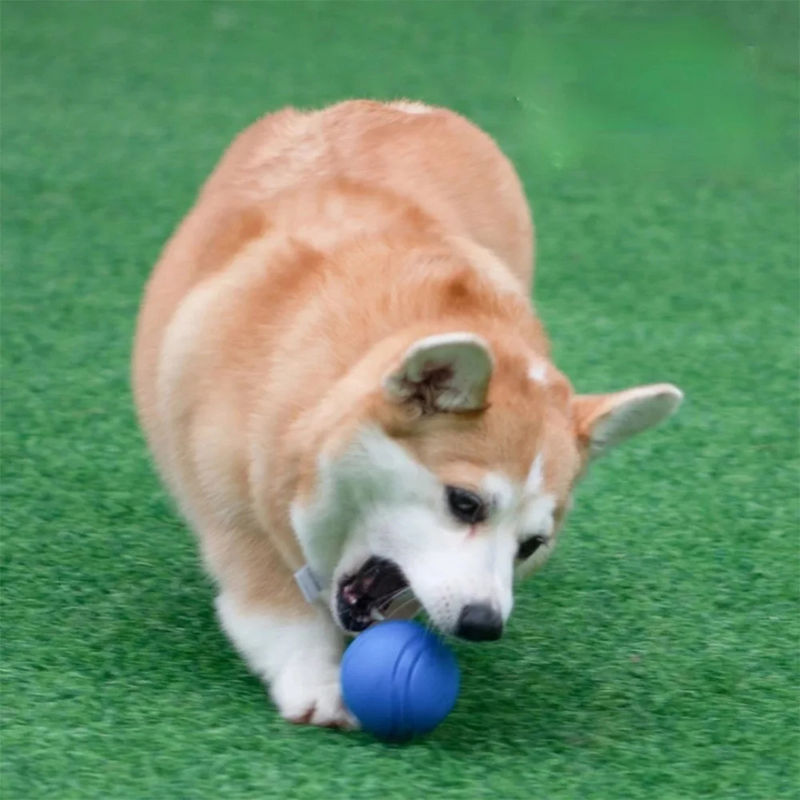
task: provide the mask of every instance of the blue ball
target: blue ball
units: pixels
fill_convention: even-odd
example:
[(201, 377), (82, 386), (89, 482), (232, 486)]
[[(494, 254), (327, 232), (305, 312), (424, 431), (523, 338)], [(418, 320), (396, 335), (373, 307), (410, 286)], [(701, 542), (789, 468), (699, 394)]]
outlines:
[(347, 649), (341, 663), (341, 680), (344, 703), (360, 722), (362, 729), (379, 738), (389, 740), (405, 740), (431, 732), (446, 718), (454, 706), (460, 687), (460, 671), (453, 653), (438, 636), (416, 623), (405, 620), (392, 620), (375, 625), (360, 634)]

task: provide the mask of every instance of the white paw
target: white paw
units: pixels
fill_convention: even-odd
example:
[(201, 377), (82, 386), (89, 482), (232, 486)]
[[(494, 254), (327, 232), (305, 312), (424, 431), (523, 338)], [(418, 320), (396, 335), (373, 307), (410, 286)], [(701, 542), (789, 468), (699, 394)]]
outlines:
[(339, 668), (343, 647), (342, 635), (325, 611), (321, 610), (305, 617), (288, 619), (269, 610), (251, 610), (244, 613), (232, 595), (224, 593), (217, 599), (217, 610), (224, 628), (253, 671), (269, 685), (272, 698), (282, 716), (294, 723), (350, 729), (357, 727), (356, 720), (345, 710), (340, 691)]
[(345, 708), (341, 694), (338, 669), (327, 665), (306, 665), (300, 666), (296, 664), (283, 670), (271, 684), (271, 696), (282, 716), (293, 723), (352, 730), (358, 727), (357, 722)]

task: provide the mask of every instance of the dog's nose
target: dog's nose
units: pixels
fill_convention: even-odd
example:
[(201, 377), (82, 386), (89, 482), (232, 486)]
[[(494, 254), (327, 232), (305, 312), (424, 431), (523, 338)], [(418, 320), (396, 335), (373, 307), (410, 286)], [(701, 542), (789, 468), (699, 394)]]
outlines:
[(503, 619), (499, 612), (487, 604), (468, 604), (463, 608), (457, 623), (455, 633), (460, 638), (472, 641), (482, 641), (497, 640), (502, 636), (503, 628)]

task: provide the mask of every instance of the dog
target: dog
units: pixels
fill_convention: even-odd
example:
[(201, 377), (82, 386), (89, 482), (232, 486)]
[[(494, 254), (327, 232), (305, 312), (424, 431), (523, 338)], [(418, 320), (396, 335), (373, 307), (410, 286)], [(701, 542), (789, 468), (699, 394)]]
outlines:
[(204, 563), (218, 589), (216, 609), (221, 626), (254, 673), (263, 678), (281, 715), (292, 722), (347, 728), (356, 724), (341, 701), (338, 669), (345, 641), (384, 617), (414, 615), (421, 608), (444, 634), (480, 642), (499, 638), (512, 610), (514, 583), (539, 568), (552, 553), (571, 503), (573, 489), (592, 461), (631, 436), (662, 422), (678, 407), (683, 394), (671, 384), (646, 385), (606, 394), (579, 395), (552, 362), (546, 334), (531, 305), (535, 230), (519, 177), (492, 137), (453, 111), (418, 103), (352, 100), (314, 111), (285, 109), (262, 118), (234, 139), (163, 251), (144, 291), (135, 338), (132, 372), (137, 413), (157, 469), (198, 539)]

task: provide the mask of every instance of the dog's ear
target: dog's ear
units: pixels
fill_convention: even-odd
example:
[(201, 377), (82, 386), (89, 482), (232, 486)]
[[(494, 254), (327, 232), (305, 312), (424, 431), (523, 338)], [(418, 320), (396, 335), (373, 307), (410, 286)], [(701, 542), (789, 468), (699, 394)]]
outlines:
[(475, 334), (457, 332), (427, 337), (416, 342), (406, 351), (399, 364), (384, 377), (383, 388), (391, 402), (416, 404), (424, 415), (439, 412), (462, 412), (482, 410), (486, 405), (486, 398), (493, 369), (493, 359), (488, 344)]
[(679, 406), (683, 398), (682, 391), (669, 383), (637, 387), (616, 393), (600, 395), (579, 395), (574, 400), (574, 412), (578, 438), (587, 448), (591, 458), (598, 457), (630, 437), (657, 425), (669, 417)]

